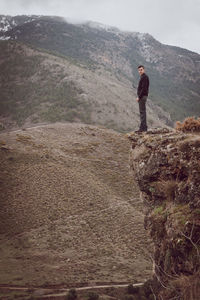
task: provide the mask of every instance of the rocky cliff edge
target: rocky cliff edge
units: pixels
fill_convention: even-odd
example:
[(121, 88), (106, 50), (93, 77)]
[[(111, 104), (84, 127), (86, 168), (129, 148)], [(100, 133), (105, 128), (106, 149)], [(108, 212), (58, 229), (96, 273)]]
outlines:
[(149, 232), (154, 244), (154, 257), (152, 257), (153, 267), (152, 291), (156, 299), (164, 299), (197, 300), (200, 294), (200, 184), (200, 133), (185, 133), (173, 130), (163, 129), (156, 129), (144, 134), (138, 134), (132, 133), (127, 136), (131, 142), (130, 165), (137, 182), (139, 186), (144, 204), (145, 212), (145, 227)]

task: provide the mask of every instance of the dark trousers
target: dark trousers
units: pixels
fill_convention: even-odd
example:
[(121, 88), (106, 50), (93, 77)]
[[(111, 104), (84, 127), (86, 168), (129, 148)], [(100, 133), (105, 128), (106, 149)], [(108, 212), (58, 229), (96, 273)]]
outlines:
[(147, 96), (143, 96), (139, 101), (138, 103), (139, 103), (140, 120), (141, 121), (140, 128), (138, 129), (143, 130), (147, 130), (146, 115), (146, 106)]

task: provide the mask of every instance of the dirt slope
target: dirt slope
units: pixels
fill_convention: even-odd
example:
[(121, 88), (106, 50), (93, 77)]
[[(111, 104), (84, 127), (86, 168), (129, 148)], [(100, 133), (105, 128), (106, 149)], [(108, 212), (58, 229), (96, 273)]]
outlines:
[(141, 281), (151, 275), (151, 263), (148, 255), (150, 242), (143, 228), (143, 217), (138, 191), (129, 173), (129, 145), (124, 135), (104, 128), (80, 124), (65, 124), (58, 123), (0, 134), (0, 247), (0, 284), (36, 285), (49, 284), (65, 284), (85, 282), (126, 282)]

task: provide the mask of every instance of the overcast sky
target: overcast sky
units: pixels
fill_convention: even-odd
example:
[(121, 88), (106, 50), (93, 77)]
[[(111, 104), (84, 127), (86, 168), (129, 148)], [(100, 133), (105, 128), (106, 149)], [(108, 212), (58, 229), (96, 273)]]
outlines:
[(90, 20), (117, 27), (122, 30), (135, 31), (149, 33), (162, 43), (178, 46), (200, 53), (200, 0), (0, 0), (0, 14), (14, 15), (23, 14), (57, 15), (66, 17), (68, 19), (78, 21)]

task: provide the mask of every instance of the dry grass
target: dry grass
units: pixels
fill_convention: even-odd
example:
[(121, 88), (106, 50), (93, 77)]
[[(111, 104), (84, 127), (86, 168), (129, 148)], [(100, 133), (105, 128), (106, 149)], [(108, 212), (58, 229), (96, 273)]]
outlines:
[(163, 291), (162, 298), (164, 300), (174, 299), (189, 300), (199, 300), (200, 290), (200, 285), (199, 274), (196, 274), (192, 276), (181, 276), (177, 279), (170, 282), (169, 288)]
[(182, 123), (179, 121), (176, 122), (176, 124), (175, 129), (179, 131), (186, 132), (200, 132), (200, 118), (195, 119), (194, 117), (189, 117), (185, 119)]
[(175, 196), (175, 191), (177, 187), (177, 182), (174, 180), (165, 180), (167, 181), (162, 180), (158, 182), (158, 187), (159, 191), (164, 193), (166, 198), (166, 200), (171, 201), (173, 201)]

